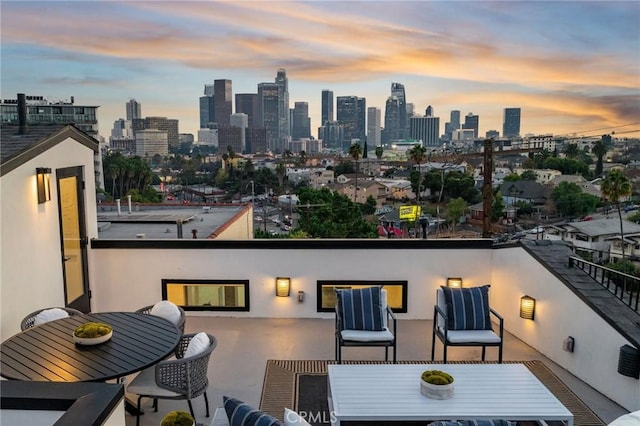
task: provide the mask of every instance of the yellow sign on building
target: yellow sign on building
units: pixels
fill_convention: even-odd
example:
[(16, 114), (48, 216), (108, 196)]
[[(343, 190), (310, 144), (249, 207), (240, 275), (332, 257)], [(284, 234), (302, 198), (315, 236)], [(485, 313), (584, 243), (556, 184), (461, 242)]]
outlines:
[(401, 206), (399, 209), (399, 218), (401, 219), (412, 220), (416, 220), (421, 214), (421, 207), (419, 206)]

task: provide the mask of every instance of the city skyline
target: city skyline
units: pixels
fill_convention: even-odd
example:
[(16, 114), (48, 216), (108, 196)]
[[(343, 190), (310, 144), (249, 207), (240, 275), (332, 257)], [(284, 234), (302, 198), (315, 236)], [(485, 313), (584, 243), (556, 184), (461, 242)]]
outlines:
[(460, 110), (463, 117), (471, 112), (480, 117), (479, 137), (491, 130), (502, 132), (504, 108), (521, 108), (521, 133), (568, 134), (610, 129), (621, 135), (639, 136), (640, 98), (640, 6), (639, 2), (419, 2), (364, 1), (360, 2), (274, 2), (268, 1), (208, 2), (135, 1), (126, 3), (104, 2), (25, 2), (0, 3), (2, 31), (2, 99), (15, 99), (17, 92), (64, 100), (74, 96), (77, 105), (97, 105), (101, 136), (108, 137), (115, 120), (126, 117), (125, 103), (132, 97), (142, 105), (142, 116), (165, 116), (180, 121), (180, 132), (197, 134), (199, 123), (199, 101), (205, 85), (224, 78), (233, 82), (233, 94), (256, 93), (258, 83), (272, 82), (278, 68), (285, 68), (289, 82), (289, 108), (297, 102), (308, 102), (312, 136), (320, 125), (322, 89), (333, 91), (333, 97), (354, 96), (365, 98), (367, 106), (383, 110), (393, 82), (404, 84), (407, 103), (412, 103), (419, 116), (429, 104), (440, 119), (440, 134), (451, 110)]

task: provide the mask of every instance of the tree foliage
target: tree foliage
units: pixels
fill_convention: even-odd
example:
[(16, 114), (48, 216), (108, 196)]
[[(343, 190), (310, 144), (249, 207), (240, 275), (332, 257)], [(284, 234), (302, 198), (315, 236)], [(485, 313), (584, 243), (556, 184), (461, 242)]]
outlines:
[(522, 180), (529, 181), (536, 181), (537, 179), (537, 174), (534, 170), (528, 169), (529, 170), (525, 170), (520, 176)]
[[(151, 170), (145, 161), (141, 158), (137, 156), (131, 157), (126, 157), (116, 152), (107, 154), (103, 159), (103, 168), (105, 179), (105, 190), (110, 193), (114, 199), (123, 198), (133, 190), (137, 191), (136, 196), (140, 196), (139, 202), (157, 202), (157, 194), (153, 191), (155, 196), (150, 199), (146, 199), (142, 195), (149, 186), (152, 180), (152, 174)], [(151, 191), (145, 194), (152, 195)]]
[(588, 165), (584, 162), (573, 159), (565, 158), (550, 157), (545, 159), (543, 163), (541, 168), (546, 169), (551, 169), (560, 171), (563, 174), (571, 175), (575, 175), (579, 174), (586, 178), (590, 177), (590, 173), (588, 169)]
[(365, 221), (360, 206), (345, 195), (332, 192), (326, 188), (319, 190), (308, 188), (304, 188), (298, 191), (300, 206), (309, 205), (306, 209), (301, 209), (298, 228), (305, 231), (312, 238), (377, 238), (377, 224)]
[(598, 202), (598, 197), (585, 193), (582, 190), (577, 184), (568, 182), (562, 182), (551, 192), (551, 199), (554, 201), (556, 209), (562, 216), (582, 216), (594, 211)]
[(466, 211), (468, 207), (467, 202), (463, 199), (459, 197), (450, 201), (447, 205), (447, 218), (452, 224), (452, 228), (455, 233), (455, 228), (460, 218)]
[(467, 202), (472, 204), (480, 201), (481, 195), (479, 191), (475, 186), (475, 180), (470, 174), (458, 171), (451, 171), (445, 175), (444, 190), (446, 196), (452, 199), (460, 197), (464, 199)]

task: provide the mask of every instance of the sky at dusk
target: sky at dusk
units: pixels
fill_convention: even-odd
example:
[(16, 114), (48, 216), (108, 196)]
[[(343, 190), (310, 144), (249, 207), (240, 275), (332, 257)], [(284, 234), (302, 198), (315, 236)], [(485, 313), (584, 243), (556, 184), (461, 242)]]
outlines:
[(313, 136), (320, 123), (321, 90), (330, 89), (335, 96), (365, 96), (367, 106), (383, 109), (393, 81), (405, 84), (407, 100), (421, 116), (431, 104), (443, 130), (451, 110), (479, 115), (480, 136), (493, 129), (501, 132), (504, 107), (522, 107), (521, 133), (587, 134), (594, 135), (615, 131), (619, 136), (640, 137), (640, 2), (636, 1), (498, 1), (494, 2), (474, 1), (226, 1), (5, 1), (0, 2), (1, 46), (1, 98), (15, 99), (17, 93), (46, 96), (49, 100), (67, 100), (74, 96), (76, 105), (97, 105), (101, 136), (108, 137), (114, 121), (125, 116), (125, 104), (130, 97), (142, 103), (142, 116), (165, 116), (178, 119), (180, 133), (196, 133), (199, 126), (198, 100), (205, 86), (217, 79), (232, 79), (233, 93), (257, 93), (257, 83), (274, 81), (278, 67), (287, 69), (291, 108), (296, 101), (308, 101)]

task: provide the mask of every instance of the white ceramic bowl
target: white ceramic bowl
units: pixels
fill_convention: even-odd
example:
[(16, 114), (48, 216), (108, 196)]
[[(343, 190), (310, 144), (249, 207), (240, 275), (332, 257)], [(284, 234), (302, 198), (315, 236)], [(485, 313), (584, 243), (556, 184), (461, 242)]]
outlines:
[(112, 331), (107, 334), (103, 336), (92, 338), (83, 338), (73, 335), (73, 340), (74, 338), (75, 343), (82, 345), (95, 345), (106, 342), (107, 341), (112, 338), (113, 331)]

